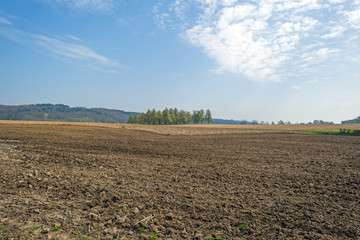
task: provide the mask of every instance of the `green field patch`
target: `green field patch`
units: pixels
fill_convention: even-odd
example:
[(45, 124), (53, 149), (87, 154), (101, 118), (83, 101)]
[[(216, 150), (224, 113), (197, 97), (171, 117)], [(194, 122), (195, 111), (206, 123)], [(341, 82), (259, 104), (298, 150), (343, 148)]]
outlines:
[(356, 128), (358, 129), (339, 129), (315, 130), (298, 130), (296, 131), (311, 133), (309, 134), (320, 135), (329, 135), (346, 136), (360, 136), (360, 132), (359, 134), (360, 129)]
[(55, 232), (60, 230), (63, 228), (60, 226), (56, 226), (58, 227), (54, 227), (54, 228), (50, 230), (53, 232)]

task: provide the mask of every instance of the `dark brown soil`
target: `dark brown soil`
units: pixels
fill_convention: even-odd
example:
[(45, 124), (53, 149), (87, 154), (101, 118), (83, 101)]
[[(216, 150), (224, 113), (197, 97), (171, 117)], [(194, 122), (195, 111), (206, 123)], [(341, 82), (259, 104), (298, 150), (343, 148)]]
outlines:
[(360, 137), (325, 136), (286, 132), (246, 131), (242, 133), (206, 134), (206, 129), (200, 135), (169, 135), (137, 130), (91, 126), (16, 124), (2, 124), (0, 126), (0, 239), (199, 239), (360, 239)]

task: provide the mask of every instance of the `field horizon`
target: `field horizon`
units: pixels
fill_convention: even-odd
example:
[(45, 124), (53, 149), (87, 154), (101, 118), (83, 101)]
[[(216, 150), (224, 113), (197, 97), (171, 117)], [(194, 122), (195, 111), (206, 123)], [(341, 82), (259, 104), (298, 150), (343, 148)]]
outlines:
[[(267, 124), (269, 125), (253, 124), (205, 124), (190, 124), (168, 125), (153, 125), (139, 124), (117, 123), (106, 123), (84, 122), (73, 122), (51, 121), (29, 121), (7, 120), (0, 120), (0, 124), (23, 124), (54, 125), (84, 126), (92, 126), (114, 128), (123, 128), (137, 130), (141, 130), (166, 134), (168, 133), (179, 134), (215, 134), (223, 132), (230, 133), (231, 131), (252, 130), (262, 130), (285, 131), (328, 130), (353, 129), (360, 129), (360, 124), (292, 124), (282, 125), (274, 124), (276, 125)], [(199, 131), (193, 130), (198, 128)], [(204, 132), (201, 130), (207, 130)]]

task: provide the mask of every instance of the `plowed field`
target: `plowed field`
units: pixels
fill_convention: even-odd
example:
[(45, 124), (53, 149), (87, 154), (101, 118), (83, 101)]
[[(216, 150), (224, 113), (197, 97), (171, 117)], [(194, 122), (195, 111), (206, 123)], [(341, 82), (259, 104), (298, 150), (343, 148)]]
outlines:
[(360, 137), (313, 135), (299, 132), (283, 131), (288, 129), (245, 129), (233, 127), (152, 127), (132, 125), (80, 124), (52, 123), (42, 124), (33, 123), (0, 122), (0, 239), (360, 239)]

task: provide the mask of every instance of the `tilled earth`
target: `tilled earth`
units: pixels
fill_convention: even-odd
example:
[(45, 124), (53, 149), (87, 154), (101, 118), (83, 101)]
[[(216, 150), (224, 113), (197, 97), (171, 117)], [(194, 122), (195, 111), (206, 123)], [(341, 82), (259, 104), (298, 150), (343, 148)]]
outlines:
[(161, 134), (142, 130), (88, 126), (20, 124), (2, 124), (0, 126), (0, 239), (360, 239), (360, 137), (324, 136), (302, 133), (262, 131), (250, 131), (222, 134), (206, 134), (206, 128), (202, 134), (192, 135)]

